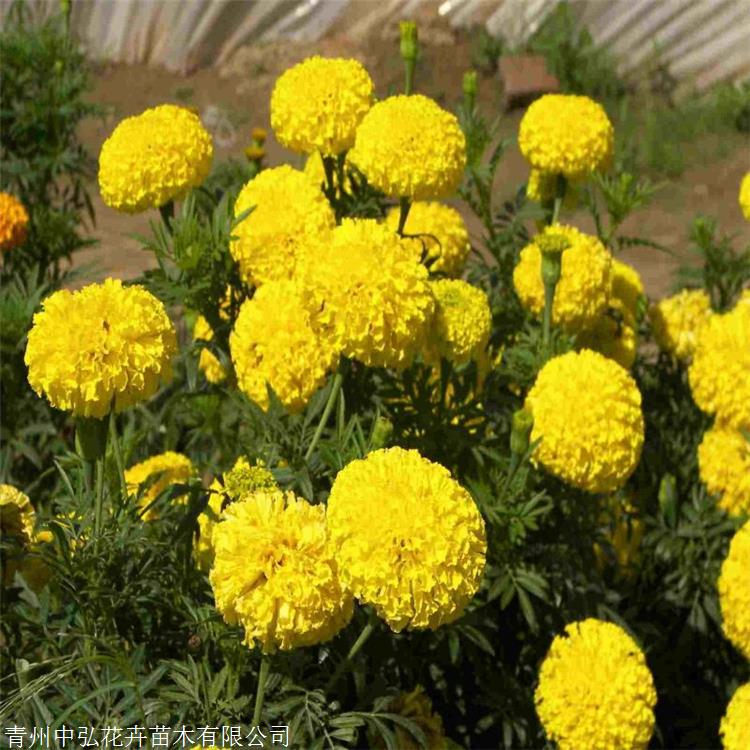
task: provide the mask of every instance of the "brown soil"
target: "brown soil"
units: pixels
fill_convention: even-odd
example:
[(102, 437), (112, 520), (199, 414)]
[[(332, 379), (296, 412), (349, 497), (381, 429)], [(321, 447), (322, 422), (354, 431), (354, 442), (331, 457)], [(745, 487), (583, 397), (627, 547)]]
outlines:
[[(401, 87), (402, 69), (397, 53), (397, 28), (391, 23), (378, 37), (356, 45), (337, 28), (317, 45), (280, 43), (243, 48), (222, 69), (204, 69), (186, 77), (143, 66), (108, 65), (96, 69), (91, 99), (108, 107), (108, 115), (100, 122), (87, 122), (81, 133), (84, 143), (95, 155), (118, 120), (160, 103), (175, 102), (197, 107), (205, 120), (218, 112), (236, 133), (233, 144), (217, 145), (215, 159), (241, 155), (252, 126), (264, 126), (269, 132), (269, 99), (274, 80), (283, 69), (313, 53), (357, 56), (367, 65), (381, 97)], [(628, 219), (622, 232), (649, 238), (669, 248), (675, 256), (644, 248), (631, 248), (622, 257), (640, 270), (649, 295), (660, 296), (669, 290), (675, 268), (687, 258), (687, 237), (691, 219), (700, 213), (716, 217), (723, 232), (737, 235), (737, 243), (750, 243), (750, 224), (744, 222), (736, 199), (740, 180), (750, 168), (750, 154), (746, 142), (738, 136), (721, 145), (725, 155), (706, 166), (697, 144), (686, 160), (688, 167), (680, 178), (666, 181), (651, 204)], [(101, 244), (78, 254), (78, 263), (96, 263), (96, 275), (135, 276), (153, 264), (153, 259), (128, 235), (149, 233), (149, 221), (159, 217), (156, 211), (131, 217), (104, 206), (97, 194), (94, 198), (97, 221), (92, 233)], [(453, 105), (460, 96), (462, 75), (471, 65), (470, 45), (467, 38), (435, 23), (419, 28), (424, 48), (417, 75), (417, 88), (446, 105)], [(497, 204), (512, 196), (529, 171), (515, 144), (508, 149), (494, 184)], [(497, 77), (487, 77), (480, 84), (480, 106), (491, 119), (501, 113), (501, 91)], [(270, 135), (267, 147), (269, 165), (287, 161), (298, 164), (300, 158), (286, 151)], [(516, 111), (503, 116), (500, 127), (503, 135), (515, 136), (522, 112)], [(467, 215), (471, 230), (480, 237), (482, 227)], [(582, 228), (591, 227), (585, 216), (573, 217)], [(226, 127), (214, 129), (214, 136), (226, 136)]]

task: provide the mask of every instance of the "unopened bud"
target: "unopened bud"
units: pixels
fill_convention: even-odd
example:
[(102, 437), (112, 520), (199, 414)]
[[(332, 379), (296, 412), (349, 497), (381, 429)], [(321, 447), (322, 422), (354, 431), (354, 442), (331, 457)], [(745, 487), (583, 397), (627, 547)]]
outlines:
[(418, 50), (418, 36), (416, 23), (412, 21), (402, 21), (400, 24), (400, 49), (401, 57), (406, 61), (416, 61)]
[(263, 145), (267, 137), (267, 132), (264, 128), (258, 127), (254, 127), (251, 132), (251, 137), (252, 141), (258, 145)]
[(371, 443), (373, 450), (379, 450), (387, 445), (393, 433), (393, 425), (389, 420), (384, 417), (378, 417), (374, 426)]
[(510, 441), (511, 452), (520, 456), (525, 454), (529, 448), (531, 431), (533, 427), (533, 416), (530, 411), (523, 409), (516, 410), (512, 417), (512, 425)]
[(541, 252), (542, 257), (541, 262), (541, 270), (542, 280), (545, 285), (556, 285), (560, 279), (561, 273), (561, 261), (562, 253), (571, 245), (564, 235), (552, 233), (543, 233), (534, 240)]
[(260, 161), (265, 155), (265, 151), (263, 147), (254, 145), (252, 145), (244, 149), (244, 153), (246, 157), (249, 161)]
[(473, 70), (465, 72), (463, 77), (462, 86), (464, 97), (464, 101), (466, 109), (473, 109), (475, 102), (478, 89), (477, 73)]

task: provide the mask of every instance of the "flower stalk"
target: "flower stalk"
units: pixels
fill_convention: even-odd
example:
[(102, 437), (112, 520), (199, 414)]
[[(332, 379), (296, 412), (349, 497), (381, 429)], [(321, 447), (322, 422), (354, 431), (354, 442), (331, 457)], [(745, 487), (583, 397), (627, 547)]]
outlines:
[(375, 627), (374, 621), (371, 618), (363, 628), (359, 636), (350, 649), (345, 658), (339, 665), (325, 687), (325, 692), (328, 693), (333, 688), (344, 673), (350, 666), (353, 660), (368, 640), (374, 631)]
[(267, 654), (263, 654), (260, 665), (252, 723), (252, 727), (259, 727), (265, 695), (265, 690), (270, 664), (270, 656)]
[(340, 367), (334, 376), (328, 398), (321, 417), (309, 446), (305, 454), (305, 461), (309, 461), (327, 423), (338, 396), (343, 381), (343, 377)]

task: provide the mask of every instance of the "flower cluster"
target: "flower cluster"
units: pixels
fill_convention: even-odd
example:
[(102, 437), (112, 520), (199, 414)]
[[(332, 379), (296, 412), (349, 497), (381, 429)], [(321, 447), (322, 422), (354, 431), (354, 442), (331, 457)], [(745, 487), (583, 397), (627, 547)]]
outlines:
[(277, 80), (271, 96), (271, 123), (279, 143), (294, 151), (306, 153), (317, 151), (326, 156), (333, 156), (349, 149), (353, 145), (357, 127), (371, 106), (373, 94), (373, 83), (364, 67), (354, 59), (330, 59), (314, 56), (286, 70)]
[[(411, 207), (404, 228), (405, 235), (416, 236), (405, 241), (415, 244), (432, 273), (440, 273), (450, 277), (459, 277), (463, 271), (471, 248), (467, 229), (463, 219), (457, 210), (441, 203), (428, 201), (417, 201)], [(386, 224), (395, 232), (398, 227), (400, 212), (398, 208), (392, 208), (387, 215)]]
[(318, 335), (312, 326), (312, 317), (302, 290), (293, 281), (274, 281), (257, 290), (254, 296), (243, 303), (229, 341), (232, 359), (240, 389), (250, 398), (266, 410), (269, 405), (268, 384), (286, 408), (293, 412), (301, 410), (315, 391), (323, 385), (327, 375), (335, 364), (338, 353), (330, 341)]
[(710, 493), (719, 496), (718, 505), (732, 516), (750, 514), (750, 442), (740, 430), (717, 424), (705, 433), (698, 449), (698, 460), (701, 479)]
[(688, 360), (694, 352), (698, 335), (701, 329), (711, 316), (711, 303), (707, 292), (701, 288), (693, 290), (684, 290), (675, 295), (661, 300), (651, 307), (649, 314), (651, 321), (654, 338), (661, 349), (681, 360)]
[(439, 107), (433, 100), (421, 95), (390, 97), (375, 104), (365, 116), (357, 130), (355, 143), (348, 157), (351, 163), (361, 170), (372, 185), (388, 195), (416, 200), (428, 200), (446, 197), (456, 190), (461, 181), (466, 162), (466, 145), (463, 133), (455, 116)]
[(213, 156), (213, 144), (209, 134), (202, 125), (198, 116), (188, 109), (173, 105), (163, 105), (146, 110), (140, 115), (123, 119), (102, 146), (99, 159), (99, 185), (103, 201), (112, 208), (129, 213), (136, 213), (151, 208), (158, 208), (171, 201), (181, 199), (190, 189), (199, 187), (209, 173)]
[(54, 407), (70, 411), (79, 416), (102, 418), (112, 410), (119, 412), (155, 394), (161, 382), (171, 380), (171, 360), (177, 350), (175, 330), (161, 302), (141, 286), (124, 286), (120, 280), (108, 279), (100, 284), (91, 284), (78, 291), (60, 290), (44, 299), (41, 311), (35, 314), (25, 354), (29, 383), (39, 395), (44, 394)]
[(294, 275), (299, 248), (322, 233), (326, 233), (335, 226), (334, 214), (325, 197), (304, 173), (287, 165), (264, 170), (242, 188), (234, 205), (235, 218), (246, 212), (251, 211), (234, 229), (230, 250), (239, 265), (241, 273), (246, 281), (257, 286), (271, 281), (289, 279)]
[[(143, 520), (153, 520), (158, 517), (158, 513), (153, 504), (163, 492), (173, 485), (184, 483), (191, 479), (196, 473), (192, 463), (186, 455), (172, 451), (168, 451), (152, 457), (125, 470), (125, 479), (129, 496), (138, 498), (139, 508), (145, 511), (142, 515)], [(174, 498), (173, 502), (180, 504), (187, 502), (187, 495), (183, 495)]]
[(585, 96), (550, 94), (537, 99), (526, 111), (519, 128), (519, 145), (522, 153), (534, 169), (546, 174), (561, 175), (570, 180), (580, 180), (607, 167), (612, 157), (614, 137), (614, 129), (602, 106)]
[[(611, 255), (596, 237), (584, 234), (574, 227), (556, 225), (545, 228), (541, 236), (562, 235), (570, 244), (562, 253), (561, 276), (556, 288), (552, 311), (552, 322), (571, 331), (576, 331), (592, 327), (605, 312), (611, 293), (612, 285), (611, 276), (612, 262)], [(537, 316), (541, 316), (544, 306), (544, 288), (541, 276), (542, 255), (538, 240), (534, 240), (523, 249), (513, 274), (514, 287), (524, 306)]]
[(280, 490), (258, 490), (227, 507), (213, 534), (215, 557), (209, 577), (214, 593), (217, 607), (228, 623), (241, 625), (245, 632), (245, 642), (250, 648), (258, 644), (266, 652), (312, 645), (332, 638), (351, 618), (353, 607), (351, 596), (342, 587), (326, 523), (326, 510), (324, 505), (310, 505), (307, 501)]
[(603, 750), (607, 748), (618, 748), (622, 750), (645, 750), (653, 732), (655, 720), (653, 711), (656, 700), (654, 683), (643, 653), (633, 639), (621, 628), (615, 624), (594, 619), (588, 619), (566, 625), (565, 634), (555, 637), (540, 670), (535, 699), (538, 714), (548, 739), (555, 741), (559, 750)]
[(720, 605), (723, 622), (723, 629), (726, 636), (745, 657), (750, 661), (750, 574), (750, 521), (747, 521), (735, 534), (730, 544), (728, 554), (722, 565), (718, 583)]
[(22, 203), (13, 195), (0, 191), (0, 253), (13, 249), (23, 244), (26, 238), (29, 219), (28, 213)]
[(531, 438), (542, 440), (533, 457), (549, 471), (573, 486), (594, 493), (613, 492), (623, 485), (635, 468), (639, 460), (644, 439), (644, 422), (641, 407), (641, 395), (632, 377), (617, 363), (595, 352), (585, 349), (580, 352), (572, 352), (553, 358), (543, 366), (526, 399), (526, 406), (533, 414), (534, 422)]
[(374, 220), (345, 219), (329, 236), (310, 243), (300, 257), (299, 280), (306, 290), (306, 298), (316, 331), (337, 350), (370, 366), (382, 366), (400, 369), (410, 364), (428, 334), (435, 302), (428, 281), (428, 270), (419, 263), (419, 258), (413, 245), (402, 242), (396, 234)]
[(746, 683), (737, 688), (728, 706), (720, 726), (723, 750), (746, 750), (750, 745), (750, 683)]
[(365, 459), (352, 461), (336, 476), (328, 502), (328, 519), (331, 536), (336, 548), (344, 582), (362, 603), (371, 605), (396, 633), (405, 628), (434, 628), (457, 619), (477, 591), (485, 565), (486, 541), (484, 522), (471, 496), (450, 475), (448, 470), (423, 458), (417, 451), (391, 447), (370, 453)]

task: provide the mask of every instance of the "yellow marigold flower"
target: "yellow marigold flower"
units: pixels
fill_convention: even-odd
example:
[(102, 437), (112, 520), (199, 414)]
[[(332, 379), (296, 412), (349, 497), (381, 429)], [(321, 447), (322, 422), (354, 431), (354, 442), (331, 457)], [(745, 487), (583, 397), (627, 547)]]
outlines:
[(434, 299), (428, 283), (428, 271), (420, 263), (415, 247), (402, 242), (396, 234), (374, 220), (344, 219), (328, 238), (312, 242), (300, 256), (299, 277), (306, 290), (307, 298), (316, 328), (335, 349), (370, 366), (380, 366), (400, 369), (409, 365), (417, 352), (421, 350), (428, 332), (434, 308)]
[(699, 331), (712, 315), (710, 297), (704, 289), (695, 289), (691, 290), (683, 290), (677, 294), (662, 300), (652, 306), (649, 314), (651, 319), (654, 338), (661, 349), (681, 360), (687, 360), (693, 355)]
[(150, 208), (158, 208), (170, 201), (181, 199), (193, 188), (200, 186), (210, 171), (213, 154), (213, 141), (196, 114), (183, 107), (172, 105), (163, 105), (145, 110), (142, 114), (122, 120), (103, 145), (99, 157), (99, 186), (103, 201), (112, 208), (129, 213), (137, 213)]
[(246, 395), (264, 409), (269, 407), (267, 383), (271, 386), (279, 399), (289, 411), (296, 412), (303, 409), (311, 397), (324, 383), (328, 373), (336, 363), (338, 352), (330, 342), (318, 336), (312, 326), (311, 316), (301, 289), (292, 281), (277, 281), (265, 285), (256, 291), (255, 296), (243, 303), (229, 341), (231, 354), (240, 388)]
[(633, 379), (623, 367), (598, 353), (585, 349), (579, 352), (570, 352), (549, 360), (542, 368), (526, 399), (526, 408), (533, 413), (534, 421), (531, 440), (542, 439), (533, 457), (553, 474), (573, 486), (594, 493), (614, 492), (623, 485), (638, 464), (644, 439), (644, 422), (641, 407), (641, 395)]
[(54, 407), (69, 411), (78, 416), (102, 418), (112, 409), (119, 412), (154, 395), (162, 382), (172, 380), (171, 360), (177, 351), (176, 333), (162, 303), (141, 286), (124, 286), (120, 280), (108, 279), (102, 283), (89, 285), (78, 291), (60, 290), (47, 297), (42, 304), (42, 310), (34, 315), (25, 354), (29, 383), (38, 395), (44, 395)]
[(272, 490), (278, 487), (273, 475), (263, 464), (251, 465), (245, 457), (239, 457), (231, 469), (223, 475), (223, 481), (214, 480), (209, 489), (210, 494), (208, 503), (204, 511), (198, 518), (199, 527), (194, 546), (194, 552), (199, 568), (206, 571), (210, 568), (214, 557), (213, 535), (217, 524), (221, 520), (223, 511), (229, 504), (258, 490)]
[(242, 625), (245, 630), (245, 642), (250, 648), (257, 644), (266, 652), (312, 645), (328, 640), (347, 624), (353, 612), (352, 598), (342, 586), (326, 523), (325, 505), (311, 505), (304, 500), (278, 490), (259, 490), (227, 508), (214, 533), (215, 559), (209, 578), (214, 591), (217, 607), (228, 623)]
[(645, 750), (652, 735), (655, 722), (653, 709), (657, 698), (653, 680), (644, 655), (636, 642), (620, 627), (612, 623), (590, 618), (566, 625), (564, 635), (556, 636), (541, 667), (535, 697), (536, 709), (548, 739), (556, 742), (559, 750)]
[(739, 430), (717, 424), (705, 433), (698, 449), (698, 460), (701, 479), (710, 493), (719, 496), (718, 505), (732, 516), (750, 514), (750, 443)]
[(29, 219), (28, 213), (22, 203), (14, 196), (4, 192), (0, 192), (0, 253), (13, 249), (23, 244), (26, 238)]
[(739, 203), (743, 214), (746, 220), (750, 221), (750, 171), (743, 178), (741, 184), (739, 195)]
[(721, 315), (713, 315), (700, 330), (688, 375), (693, 398), (701, 410), (716, 417), (727, 425), (742, 429), (750, 429), (750, 329), (750, 305), (740, 301), (731, 312)]
[[(199, 367), (204, 373), (208, 382), (216, 384), (222, 382), (226, 377), (226, 372), (217, 356), (206, 348), (202, 348), (199, 357)], [(193, 327), (193, 340), (199, 340), (211, 341), (214, 335), (213, 331), (207, 320), (202, 316), (198, 316)]]
[(464, 135), (455, 116), (439, 107), (433, 100), (421, 95), (397, 95), (376, 103), (363, 119), (357, 131), (354, 147), (349, 154), (350, 161), (362, 171), (372, 185), (390, 196), (407, 197), (413, 200), (427, 200), (448, 197), (457, 189), (462, 179), (466, 161), (466, 147)]
[(30, 541), (33, 535), (35, 516), (33, 507), (27, 495), (11, 485), (5, 484), (0, 484), (0, 534), (3, 538), (12, 537), (17, 540), (22, 546), (26, 546)]
[(750, 661), (750, 574), (750, 521), (747, 521), (735, 534), (730, 544), (728, 554), (723, 563), (718, 581), (718, 587), (724, 634), (745, 657)]
[(397, 632), (405, 628), (436, 628), (459, 617), (478, 589), (485, 565), (486, 541), (484, 522), (470, 494), (454, 480), (447, 469), (424, 458), (415, 450), (388, 448), (370, 453), (365, 459), (352, 461), (336, 476), (328, 502), (329, 527), (341, 567), (342, 578), (355, 597), (369, 605)]
[(519, 146), (523, 155), (535, 169), (548, 174), (561, 174), (570, 180), (584, 179), (592, 173), (607, 168), (612, 157), (614, 140), (614, 129), (603, 107), (586, 96), (549, 94), (538, 99), (529, 106), (521, 121), (519, 131)]
[(311, 153), (316, 150), (325, 155), (336, 155), (351, 148), (354, 143), (357, 127), (372, 105), (373, 83), (365, 68), (356, 60), (314, 56), (286, 70), (277, 80), (271, 96), (270, 113), (272, 126), (279, 143), (296, 152)]
[(746, 683), (737, 688), (728, 706), (720, 726), (720, 732), (723, 750), (746, 750), (750, 745), (750, 683)]
[(592, 328), (582, 332), (577, 336), (577, 342), (579, 346), (596, 351), (613, 360), (626, 369), (630, 369), (634, 363), (637, 351), (638, 338), (634, 326), (634, 320), (621, 301), (614, 297), (610, 301), (610, 307), (597, 321)]
[[(427, 747), (431, 750), (447, 750), (446, 739), (442, 719), (438, 714), (433, 711), (432, 701), (425, 693), (422, 685), (417, 685), (415, 689), (407, 693), (402, 693), (395, 697), (387, 706), (388, 713), (395, 714), (409, 719), (415, 723), (423, 732), (427, 741)], [(396, 746), (401, 750), (421, 750), (421, 746), (410, 732), (399, 725), (395, 725)], [(375, 740), (374, 747), (378, 750), (385, 750), (386, 746), (380, 736)]]
[[(611, 293), (611, 255), (597, 238), (583, 233), (571, 226), (555, 225), (544, 229), (543, 235), (563, 235), (570, 244), (562, 253), (561, 274), (554, 297), (552, 319), (554, 323), (574, 332), (593, 326), (606, 309)], [(541, 250), (537, 241), (533, 241), (522, 250), (513, 274), (514, 287), (523, 305), (536, 316), (541, 316), (544, 308), (544, 288), (541, 276)]]
[(240, 268), (240, 272), (246, 281), (258, 286), (269, 281), (291, 278), (295, 271), (299, 247), (311, 238), (335, 227), (335, 214), (321, 191), (311, 184), (309, 177), (287, 165), (262, 171), (242, 188), (235, 204), (234, 213), (236, 217), (252, 207), (252, 212), (233, 230), (235, 238), (230, 244), (230, 249)]
[(613, 257), (612, 262), (612, 298), (619, 301), (630, 316), (627, 324), (634, 326), (638, 316), (639, 301), (645, 294), (643, 282), (637, 270), (631, 266)]
[[(431, 273), (441, 273), (451, 277), (458, 277), (462, 273), (471, 249), (468, 231), (460, 213), (452, 207), (436, 202), (417, 201), (411, 206), (404, 229), (405, 234), (422, 236), (416, 238), (404, 240), (415, 245), (420, 256), (425, 253), (425, 261)], [(400, 212), (398, 208), (393, 208), (387, 214), (385, 222), (395, 233), (398, 227)]]
[[(526, 192), (527, 198), (538, 203), (548, 203), (555, 200), (557, 189), (557, 174), (544, 172), (532, 167), (527, 181)], [(569, 182), (566, 186), (565, 192), (562, 203), (562, 208), (566, 210), (574, 210), (578, 203), (578, 185), (574, 183)]]
[[(143, 520), (155, 520), (158, 516), (158, 512), (151, 505), (163, 492), (173, 485), (185, 483), (191, 479), (196, 473), (192, 463), (187, 456), (173, 451), (168, 451), (152, 457), (131, 467), (124, 472), (129, 496), (133, 498), (139, 498), (138, 503), (140, 509), (148, 509), (142, 516)], [(172, 499), (174, 503), (183, 504), (187, 501), (187, 494)]]
[(436, 302), (431, 334), (428, 339), (426, 357), (429, 361), (438, 362), (442, 356), (455, 364), (463, 364), (473, 359), (478, 361), (486, 349), (490, 336), (492, 319), (489, 301), (485, 292), (462, 280), (440, 279), (430, 283)]

